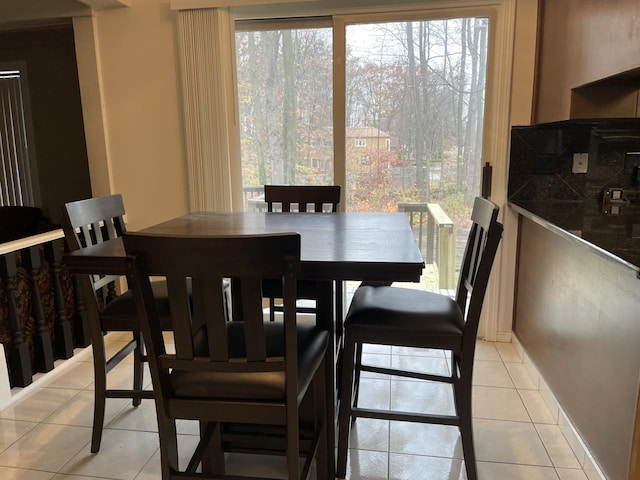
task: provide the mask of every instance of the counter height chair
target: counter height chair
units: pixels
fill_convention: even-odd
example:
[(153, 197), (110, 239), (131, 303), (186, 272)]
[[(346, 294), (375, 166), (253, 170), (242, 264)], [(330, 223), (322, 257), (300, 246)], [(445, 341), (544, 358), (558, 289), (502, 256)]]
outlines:
[[(346, 478), (349, 430), (352, 422), (361, 417), (457, 426), (460, 431), (468, 480), (476, 480), (477, 476), (472, 427), (472, 375), (478, 325), (490, 272), (502, 234), (502, 225), (497, 221), (498, 207), (487, 200), (476, 197), (471, 217), (472, 225), (462, 263), (455, 299), (437, 293), (389, 286), (361, 286), (356, 291), (344, 323), (344, 340), (342, 382), (340, 393), (337, 477)], [(361, 370), (427, 381), (444, 382), (452, 384), (456, 414), (452, 415), (428, 414), (416, 412), (392, 411), (358, 407), (358, 392)], [(451, 358), (450, 376), (370, 366), (362, 363), (362, 344), (374, 344), (447, 350)]]
[[(107, 398), (131, 398), (133, 406), (137, 407), (143, 398), (153, 398), (152, 392), (143, 390), (143, 373), (146, 360), (141, 330), (132, 293), (128, 291), (121, 295), (117, 295), (116, 283), (122, 277), (118, 275), (78, 275), (84, 309), (82, 312), (83, 322), (89, 332), (92, 345), (94, 372), (94, 411), (91, 452), (98, 452), (100, 448)], [(63, 206), (63, 228), (67, 245), (70, 251), (75, 251), (122, 236), (127, 231), (124, 220), (125, 210), (121, 194), (92, 198), (68, 203)], [(131, 390), (107, 389), (107, 374), (133, 351), (133, 385)], [(114, 354), (107, 358), (103, 334), (113, 331), (122, 332), (131, 332), (132, 340)], [(159, 300), (159, 308), (165, 327), (169, 329), (168, 304), (165, 281), (154, 281), (153, 286)], [(229, 287), (227, 281), (223, 288)]]
[[(287, 452), (288, 479), (306, 478), (315, 455), (318, 480), (328, 477), (328, 452), (325, 365), (329, 333), (311, 322), (297, 323), (295, 304), (300, 255), (300, 234), (280, 234), (231, 237), (190, 237), (126, 234), (124, 240), (135, 297), (143, 323), (155, 393), (163, 480), (183, 478), (249, 478), (225, 473), (225, 452), (248, 445), (240, 437), (247, 436), (259, 445), (261, 453)], [(163, 336), (163, 327), (149, 275), (165, 277), (168, 287), (175, 353), (168, 353)], [(284, 308), (282, 321), (263, 322), (261, 282), (264, 277), (277, 278), (283, 287)], [(200, 424), (200, 441), (187, 465), (178, 465), (178, 441), (175, 421), (180, 419), (197, 420)], [(226, 277), (232, 278), (233, 321), (227, 321), (222, 290), (214, 288)], [(307, 394), (312, 396), (313, 420), (308, 433), (299, 420), (301, 402)], [(188, 279), (192, 284), (192, 299), (188, 294)], [(305, 464), (300, 468), (300, 453), (304, 453)], [(204, 474), (197, 473), (199, 465)]]
[[(337, 212), (342, 188), (338, 185), (307, 185), (301, 186), (279, 185), (264, 185), (264, 197), (268, 212), (332, 213)], [(281, 306), (276, 300), (280, 295), (280, 286), (275, 282), (265, 280), (263, 286), (265, 297), (269, 297), (269, 313), (271, 322), (275, 319), (275, 312), (283, 310)], [(315, 282), (301, 280), (298, 286), (298, 298), (304, 300), (315, 300), (316, 292)], [(343, 312), (342, 301), (342, 289), (341, 282), (336, 282), (336, 318), (341, 317)], [(315, 313), (315, 308), (298, 304), (298, 313)]]

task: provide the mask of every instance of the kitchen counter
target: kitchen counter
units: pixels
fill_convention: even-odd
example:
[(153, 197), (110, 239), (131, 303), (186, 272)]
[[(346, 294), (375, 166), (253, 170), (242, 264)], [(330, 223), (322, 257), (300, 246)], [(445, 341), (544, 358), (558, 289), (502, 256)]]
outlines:
[(599, 119), (595, 120), (576, 120), (512, 128), (508, 191), (509, 205), (519, 213), (569, 239), (589, 246), (600, 255), (620, 262), (640, 274), (640, 119)]
[(607, 478), (640, 480), (640, 414), (638, 393), (640, 389), (640, 321), (640, 290), (638, 281), (640, 269), (640, 119), (604, 119), (560, 122), (512, 129), (508, 191), (509, 208), (519, 214), (517, 286), (514, 313), (514, 333)]
[(510, 201), (509, 205), (514, 211), (565, 238), (586, 246), (601, 256), (620, 263), (633, 270), (640, 279), (640, 205), (634, 204), (622, 206), (623, 213), (618, 215), (612, 215), (603, 211), (602, 202), (594, 201), (552, 201), (546, 202), (524, 201)]

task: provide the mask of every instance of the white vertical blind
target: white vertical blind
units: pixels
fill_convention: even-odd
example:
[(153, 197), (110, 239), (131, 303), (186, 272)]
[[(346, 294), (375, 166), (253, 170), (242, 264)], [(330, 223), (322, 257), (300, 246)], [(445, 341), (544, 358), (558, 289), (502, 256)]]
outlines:
[(0, 190), (0, 205), (7, 206), (33, 206), (34, 200), (30, 171), (24, 106), (20, 72), (16, 70), (0, 71)]
[(235, 79), (235, 47), (233, 17), (226, 8), (179, 11), (178, 16), (178, 30), (186, 136), (186, 143), (190, 191), (190, 211), (232, 211), (234, 207), (241, 208), (240, 152)]

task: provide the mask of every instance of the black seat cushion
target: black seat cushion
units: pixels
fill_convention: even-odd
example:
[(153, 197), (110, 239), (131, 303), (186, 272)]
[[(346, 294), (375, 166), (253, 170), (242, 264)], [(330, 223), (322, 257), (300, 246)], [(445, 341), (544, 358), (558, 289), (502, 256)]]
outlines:
[[(107, 304), (104, 309), (100, 312), (100, 319), (104, 330), (123, 331), (133, 331), (138, 330), (139, 321), (138, 320), (135, 301), (132, 290), (130, 289)], [(159, 280), (151, 282), (159, 314), (164, 330), (168, 329), (171, 325), (170, 318), (170, 312), (167, 285), (164, 280)]]
[[(240, 401), (244, 399), (272, 401), (285, 400), (285, 372), (234, 373), (220, 372), (201, 372), (173, 370), (171, 374), (171, 382), (176, 396), (236, 400)], [(298, 388), (301, 392), (309, 385), (315, 372), (325, 353), (328, 343), (328, 332), (311, 323), (298, 323), (297, 330), (298, 369)], [(284, 338), (284, 324), (280, 321), (264, 322), (267, 345), (267, 356), (272, 357), (283, 356), (285, 351)], [(230, 358), (245, 358), (244, 328), (242, 322), (229, 322), (228, 327)], [(200, 330), (195, 336), (194, 347), (198, 356), (208, 357), (208, 349), (206, 335)]]
[(389, 334), (389, 341), (393, 343), (392, 335), (414, 336), (418, 345), (423, 345), (423, 339), (432, 339), (437, 345), (455, 348), (461, 344), (464, 328), (464, 319), (463, 314), (455, 301), (447, 296), (420, 290), (387, 286), (361, 286), (356, 291), (344, 323), (345, 328), (357, 329), (364, 336), (367, 332), (376, 337), (377, 342), (384, 342), (385, 335)]

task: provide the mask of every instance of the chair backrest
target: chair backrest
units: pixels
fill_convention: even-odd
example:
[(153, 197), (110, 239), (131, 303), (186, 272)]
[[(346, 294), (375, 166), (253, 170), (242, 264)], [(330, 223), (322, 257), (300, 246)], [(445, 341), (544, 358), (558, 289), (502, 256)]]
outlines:
[(124, 221), (125, 209), (121, 195), (114, 195), (69, 202), (63, 206), (63, 229), (71, 250), (73, 251), (120, 236), (127, 230)]
[[(68, 247), (72, 252), (93, 245), (121, 236), (127, 231), (124, 220), (125, 210), (122, 195), (116, 194), (114, 195), (87, 199), (67, 203), (63, 206), (62, 225)], [(110, 275), (90, 275), (93, 290), (97, 292), (105, 287), (109, 287), (103, 298), (105, 302), (115, 296), (115, 289), (112, 283), (121, 277)]]
[(338, 185), (320, 186), (316, 185), (304, 186), (264, 185), (264, 196), (268, 212), (274, 212), (274, 204), (281, 204), (281, 212), (287, 212), (296, 211), (296, 206), (298, 212), (308, 212), (308, 205), (314, 205), (314, 212), (323, 212), (325, 204), (331, 206), (331, 212), (336, 212), (340, 199), (341, 187)]
[[(231, 237), (182, 237), (127, 233), (123, 238), (129, 265), (128, 275), (132, 286), (147, 345), (152, 373), (159, 383), (164, 398), (170, 397), (169, 371), (246, 373), (284, 371), (293, 388), (297, 388), (296, 316), (295, 312), (296, 282), (300, 256), (300, 235), (296, 233)], [(261, 281), (262, 277), (281, 278), (283, 286), (284, 314), (284, 351), (279, 351), (274, 359), (267, 350), (262, 300)], [(150, 275), (166, 278), (176, 354), (167, 354), (163, 338), (161, 325), (149, 280)], [(232, 295), (241, 301), (234, 302), (233, 321), (229, 322), (225, 312), (222, 283), (223, 278), (233, 278)]]
[(497, 220), (499, 207), (488, 200), (476, 196), (471, 216), (472, 225), (462, 261), (456, 295), (456, 301), (460, 307), (462, 312), (466, 312), (465, 319), (466, 323), (463, 344), (463, 349), (474, 346), (483, 303), (492, 266), (502, 234), (503, 226)]

